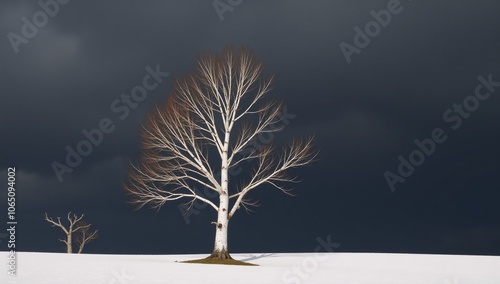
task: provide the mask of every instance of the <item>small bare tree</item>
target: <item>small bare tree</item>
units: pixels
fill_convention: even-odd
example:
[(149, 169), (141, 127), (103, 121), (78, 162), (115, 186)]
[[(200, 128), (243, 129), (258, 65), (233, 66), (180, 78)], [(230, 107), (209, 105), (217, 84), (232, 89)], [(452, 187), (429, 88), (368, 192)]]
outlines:
[(89, 227), (92, 225), (83, 220), (82, 220), (77, 224), (82, 228), (77, 232), (76, 233), (75, 238), (75, 242), (78, 246), (78, 255), (82, 252), (85, 245), (98, 237), (98, 230), (93, 230)]
[[(313, 139), (293, 140), (280, 155), (276, 153), (275, 148), (268, 146), (258, 149), (249, 146), (260, 135), (279, 131), (282, 111), (282, 103), (274, 101), (261, 104), (261, 100), (270, 90), (273, 78), (260, 80), (263, 64), (254, 60), (251, 52), (243, 48), (236, 52), (230, 47), (225, 49), (223, 55), (211, 54), (200, 57), (195, 74), (187, 76), (175, 82), (173, 91), (163, 106), (156, 107), (149, 115), (141, 135), (142, 141), (142, 151), (139, 163), (133, 167), (129, 174), (129, 183), (124, 187), (133, 202), (139, 209), (147, 204), (157, 210), (167, 202), (186, 198), (191, 206), (196, 199), (206, 203), (217, 212), (215, 243), (211, 258), (230, 259), (227, 235), (229, 221), (241, 206), (255, 205), (248, 197), (249, 192), (261, 185), (268, 184), (288, 194), (289, 190), (282, 183), (298, 181), (285, 173), (288, 169), (307, 165), (315, 159), (317, 152), (312, 150)], [(248, 181), (229, 185), (229, 170), (242, 162), (256, 160), (256, 165)], [(218, 204), (206, 197), (202, 196), (195, 190), (196, 186), (207, 187), (219, 196)], [(220, 168), (220, 176), (215, 173)]]
[(81, 222), (84, 215), (83, 213), (79, 218), (76, 214), (71, 215), (70, 211), (67, 216), (69, 223), (68, 227), (64, 226), (61, 221), (61, 217), (57, 217), (57, 222), (55, 221), (45, 213), (45, 220), (53, 225), (51, 227), (58, 227), (62, 229), (66, 235), (66, 239), (60, 239), (60, 241), (66, 244), (67, 248), (67, 253), (73, 253), (72, 246), (73, 234), (78, 231), (82, 229), (90, 227), (90, 224), (83, 223)]

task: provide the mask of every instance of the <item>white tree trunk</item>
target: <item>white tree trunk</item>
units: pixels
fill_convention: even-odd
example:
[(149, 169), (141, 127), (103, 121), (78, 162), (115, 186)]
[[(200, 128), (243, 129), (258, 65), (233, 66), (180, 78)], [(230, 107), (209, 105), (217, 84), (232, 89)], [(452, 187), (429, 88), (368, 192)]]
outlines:
[(72, 252), (72, 234), (70, 233), (68, 234), (67, 235), (67, 253), (71, 254)]
[(229, 254), (228, 245), (228, 212), (229, 198), (227, 194), (221, 194), (220, 197), (220, 205), (218, 213), (218, 218), (216, 226), (216, 230), (214, 248), (211, 256), (215, 258), (226, 259), (230, 258)]
[(229, 221), (228, 217), (229, 209), (228, 181), (228, 146), (229, 134), (227, 131), (224, 145), (222, 153), (221, 180), (221, 192), (219, 196), (218, 218), (216, 225), (216, 230), (214, 248), (211, 257), (215, 258), (224, 259), (230, 259), (228, 247), (228, 225)]

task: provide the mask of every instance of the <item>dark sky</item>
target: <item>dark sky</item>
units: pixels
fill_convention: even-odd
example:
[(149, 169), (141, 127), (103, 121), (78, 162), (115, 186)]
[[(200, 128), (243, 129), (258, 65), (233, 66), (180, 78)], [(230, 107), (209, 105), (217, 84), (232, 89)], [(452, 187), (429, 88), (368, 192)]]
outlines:
[[(278, 144), (293, 136), (316, 134), (320, 158), (314, 165), (297, 171), (304, 182), (294, 185), (296, 197), (289, 197), (266, 185), (254, 191), (262, 205), (251, 213), (239, 212), (230, 222), (229, 244), (231, 252), (290, 252), (315, 250), (318, 237), (331, 239), (341, 245), (337, 250), (348, 252), (376, 252), (485, 254), (500, 255), (500, 86), (500, 39), (500, 1), (388, 1), (244, 1), (219, 16), (211, 1), (69, 1), (45, 20), (37, 1), (7, 0), (0, 3), (1, 147), (0, 178), (7, 181), (7, 168), (15, 165), (17, 174), (17, 251), (63, 251), (62, 232), (44, 221), (44, 211), (53, 216), (63, 216), (69, 211), (86, 214), (86, 219), (100, 230), (100, 237), (85, 248), (88, 253), (139, 253), (144, 254), (209, 253), (213, 245), (215, 213), (207, 207), (183, 218), (178, 203), (168, 203), (157, 213), (148, 209), (133, 211), (121, 189), (129, 162), (138, 159), (140, 126), (152, 105), (165, 101), (175, 79), (194, 69), (197, 55), (210, 50), (220, 52), (226, 44), (249, 46), (264, 63), (266, 74), (276, 74), (276, 83), (270, 98), (284, 98), (288, 113), (295, 116), (273, 142)], [(85, 138), (81, 131), (95, 129), (104, 118), (109, 118), (115, 127), (71, 173), (65, 173), (60, 183), (51, 166), (54, 161), (64, 163), (67, 145), (73, 148)], [(148, 65), (170, 74), (121, 120), (110, 105), (142, 82)], [(383, 174), (388, 171), (398, 176), (399, 156), (408, 161), (421, 163), (404, 177), (396, 177), (393, 192)], [(414, 140), (426, 141), (441, 129), (441, 140), (422, 157)], [(5, 182), (1, 192), (1, 220), (5, 220), (7, 196)], [(383, 26), (374, 23), (371, 11), (388, 10), (393, 11), (389, 20), (386, 12), (379, 13)], [(34, 14), (39, 27), (36, 32), (24, 26), (23, 17), (32, 23)], [(342, 52), (341, 44), (351, 46), (350, 64)], [(364, 31), (366, 26), (371, 36), (358, 34), (356, 27)]]

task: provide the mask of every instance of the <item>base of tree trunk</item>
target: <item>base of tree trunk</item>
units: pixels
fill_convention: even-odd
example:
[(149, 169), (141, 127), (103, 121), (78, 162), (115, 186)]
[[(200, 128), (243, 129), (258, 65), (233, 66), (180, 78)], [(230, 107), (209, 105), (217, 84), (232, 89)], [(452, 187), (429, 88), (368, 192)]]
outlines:
[(222, 250), (214, 250), (210, 256), (206, 258), (213, 259), (233, 259), (230, 255), (228, 251), (224, 249)]
[(183, 261), (181, 262), (185, 263), (206, 264), (229, 265), (233, 265), (252, 266), (257, 266), (256, 264), (240, 261), (233, 259), (220, 259), (207, 257), (207, 258), (191, 260)]

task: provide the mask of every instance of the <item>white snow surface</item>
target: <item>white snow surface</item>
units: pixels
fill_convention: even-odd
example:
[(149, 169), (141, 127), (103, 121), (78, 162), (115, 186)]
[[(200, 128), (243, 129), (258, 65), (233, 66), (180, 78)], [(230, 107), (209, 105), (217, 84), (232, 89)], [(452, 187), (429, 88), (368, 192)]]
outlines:
[[(75, 284), (79, 283), (92, 284), (131, 284), (135, 283), (156, 284), (163, 284), (201, 283), (205, 284), (242, 283), (271, 283), (390, 284), (500, 284), (500, 256), (427, 255), (417, 254), (344, 253), (266, 253), (232, 254), (233, 258), (257, 264), (260, 266), (238, 266), (180, 263), (176, 261), (204, 258), (208, 255), (111, 255), (16, 252), (17, 276), (7, 275), (8, 266), (3, 266), (4, 270), (0, 275), (0, 283), (19, 284), (29, 283), (40, 284)], [(0, 252), (0, 257), (7, 262), (8, 252)]]

